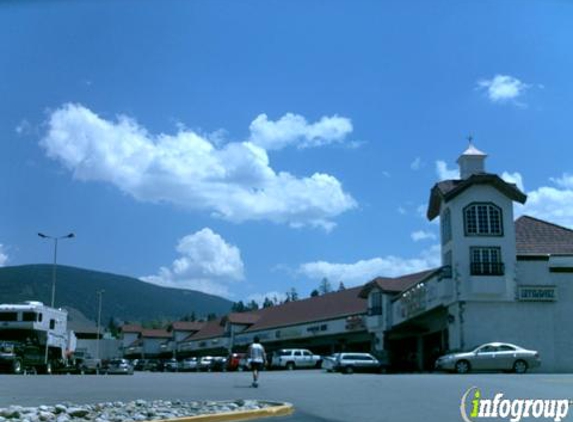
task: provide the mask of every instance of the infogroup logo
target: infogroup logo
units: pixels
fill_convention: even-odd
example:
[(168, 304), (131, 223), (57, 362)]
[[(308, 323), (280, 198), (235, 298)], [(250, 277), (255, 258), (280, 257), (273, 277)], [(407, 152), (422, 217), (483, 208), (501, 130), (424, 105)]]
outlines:
[(512, 422), (519, 422), (523, 418), (548, 419), (558, 422), (562, 421), (567, 415), (572, 401), (568, 399), (505, 399), (503, 393), (497, 393), (491, 398), (484, 398), (480, 389), (474, 386), (468, 389), (463, 395), (461, 400), (460, 409), (462, 419), (466, 422), (474, 422), (480, 419), (491, 418), (508, 419)]

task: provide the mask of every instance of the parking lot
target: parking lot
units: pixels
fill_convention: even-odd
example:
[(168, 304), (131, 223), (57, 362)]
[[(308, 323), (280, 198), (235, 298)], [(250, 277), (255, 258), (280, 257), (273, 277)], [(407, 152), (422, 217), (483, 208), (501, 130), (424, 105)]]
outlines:
[(367, 421), (460, 421), (460, 403), (462, 395), (471, 387), (480, 387), (483, 396), (491, 396), (499, 392), (510, 398), (573, 398), (573, 375), (533, 374), (518, 375), (512, 374), (471, 374), (467, 375), (433, 374), (390, 375), (384, 374), (356, 374), (348, 375), (329, 373), (318, 370), (299, 370), (295, 371), (266, 371), (262, 374), (260, 389), (250, 388), (250, 374), (246, 372), (218, 373), (172, 373), (138, 372), (130, 376), (94, 375), (59, 375), (55, 376), (29, 375), (22, 376), (0, 375), (0, 407), (12, 404), (32, 406), (65, 402), (80, 403), (91, 403), (107, 401), (126, 401), (138, 399), (222, 400), (239, 399), (256, 399), (286, 401), (294, 404), (296, 410), (294, 415), (279, 420), (286, 421), (338, 421), (342, 422)]

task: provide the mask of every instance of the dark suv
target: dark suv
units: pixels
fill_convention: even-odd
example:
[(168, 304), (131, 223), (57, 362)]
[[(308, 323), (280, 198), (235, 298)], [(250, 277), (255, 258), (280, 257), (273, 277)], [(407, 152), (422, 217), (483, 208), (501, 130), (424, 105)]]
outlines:
[(16, 374), (22, 373), (27, 369), (32, 369), (41, 373), (52, 373), (52, 363), (45, 364), (45, 349), (35, 345), (24, 345), (17, 343), (4, 342), (0, 344), (0, 367), (4, 372), (8, 372)]

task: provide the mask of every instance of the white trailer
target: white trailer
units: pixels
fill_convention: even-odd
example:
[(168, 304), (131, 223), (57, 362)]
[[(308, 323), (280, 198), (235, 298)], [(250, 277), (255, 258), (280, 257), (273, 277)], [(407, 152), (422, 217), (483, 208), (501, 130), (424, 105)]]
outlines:
[(54, 367), (66, 365), (75, 348), (76, 340), (74, 333), (67, 329), (67, 311), (50, 307), (36, 301), (28, 301), (21, 304), (0, 304), (0, 342), (8, 342), (30, 350), (34, 348), (44, 352), (43, 358), (27, 359), (31, 362), (40, 360), (42, 362), (29, 364), (39, 368), (43, 363), (45, 371), (49, 371)]

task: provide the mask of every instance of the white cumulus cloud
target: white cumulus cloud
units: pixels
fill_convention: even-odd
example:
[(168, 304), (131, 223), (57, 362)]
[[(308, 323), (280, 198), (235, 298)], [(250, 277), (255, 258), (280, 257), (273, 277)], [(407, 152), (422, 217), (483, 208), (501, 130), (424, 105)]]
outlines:
[(285, 292), (270, 291), (265, 293), (257, 293), (249, 295), (246, 299), (245, 304), (249, 303), (254, 300), (261, 308), (264, 303), (266, 297), (273, 302), (281, 303), (285, 301), (287, 296)]
[(410, 168), (415, 171), (419, 170), (422, 166), (422, 161), (420, 157), (416, 157), (412, 163), (410, 164)]
[(510, 173), (506, 171), (504, 171), (501, 176), (502, 179), (507, 182), (515, 184), (523, 193), (524, 191), (524, 187), (522, 175), (518, 172)]
[(8, 261), (9, 258), (6, 252), (6, 250), (3, 244), (0, 244), (0, 267), (1, 267), (5, 266)]
[[(131, 118), (120, 116), (114, 121), (104, 119), (82, 105), (66, 104), (52, 113), (49, 118), (47, 133), (40, 143), (50, 158), (60, 161), (78, 180), (108, 182), (140, 201), (173, 203), (188, 209), (205, 210), (220, 218), (236, 222), (251, 220), (268, 220), (278, 223), (287, 223), (297, 227), (310, 225), (331, 229), (334, 225), (332, 218), (357, 206), (355, 200), (343, 190), (341, 183), (332, 175), (321, 173), (299, 178), (287, 172), (277, 172), (272, 169), (267, 151), (253, 142), (232, 142), (219, 146), (202, 135), (182, 127), (173, 135), (162, 134), (153, 135)], [(321, 139), (337, 138), (342, 134), (323, 118), (311, 132), (306, 142), (318, 144)], [(263, 144), (264, 135), (259, 134), (257, 139)], [(266, 126), (260, 122), (254, 127)]]
[(157, 275), (140, 277), (143, 281), (167, 287), (185, 288), (223, 296), (229, 296), (229, 285), (233, 283), (244, 279), (244, 267), (239, 248), (226, 242), (221, 236), (207, 227), (195, 233), (188, 235), (179, 240), (176, 249), (179, 256), (170, 266), (160, 268)]
[(417, 242), (423, 240), (427, 240), (429, 239), (434, 240), (436, 239), (436, 235), (432, 232), (420, 230), (411, 233), (411, 237), (413, 241)]
[(573, 175), (567, 174), (569, 173), (564, 173), (561, 177), (557, 178), (550, 178), (550, 181), (557, 185), (558, 186), (564, 189), (573, 189)]
[(506, 75), (501, 75), (497, 74), (491, 79), (483, 79), (478, 81), (477, 84), (478, 88), (486, 91), (488, 98), (495, 103), (500, 103), (512, 101), (516, 102), (516, 104), (522, 104), (515, 101), (526, 92), (525, 91), (531, 87), (531, 85), (527, 84), (512, 76)]
[(333, 283), (337, 283), (341, 281), (347, 286), (354, 286), (363, 284), (378, 276), (390, 277), (394, 277), (438, 267), (441, 265), (440, 250), (439, 245), (435, 245), (423, 251), (418, 257), (412, 258), (404, 258), (391, 255), (383, 257), (376, 257), (371, 259), (361, 260), (354, 263), (334, 263), (323, 261), (318, 261), (301, 264), (298, 269), (299, 273), (313, 280), (321, 280), (325, 277)]
[(439, 181), (456, 179), (460, 179), (459, 169), (455, 168), (453, 169), (449, 169), (446, 162), (442, 160), (438, 160), (436, 163), (436, 170)]
[(562, 177), (549, 179), (557, 186), (542, 186), (534, 190), (527, 192), (527, 200), (525, 204), (516, 206), (516, 215), (526, 214), (535, 217), (557, 224), (571, 228), (573, 228), (573, 182), (570, 175), (564, 174)]
[(269, 120), (266, 114), (260, 114), (250, 125), (250, 141), (266, 150), (276, 150), (281, 149), (289, 145), (295, 145), (299, 148), (303, 148), (316, 147), (342, 141), (353, 129), (350, 119), (337, 116), (328, 117), (324, 116), (318, 122), (309, 124), (303, 116), (288, 113), (276, 121)]

